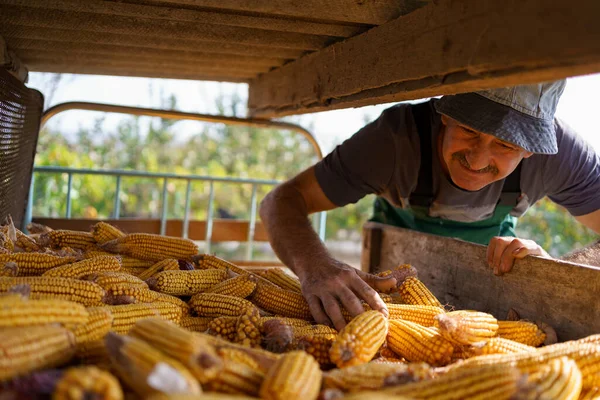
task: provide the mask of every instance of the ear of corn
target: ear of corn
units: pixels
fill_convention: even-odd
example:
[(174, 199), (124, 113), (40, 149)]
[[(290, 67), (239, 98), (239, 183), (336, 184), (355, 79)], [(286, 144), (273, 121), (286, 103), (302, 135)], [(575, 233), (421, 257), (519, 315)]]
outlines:
[(191, 308), (195, 311), (198, 316), (210, 317), (231, 316), (239, 316), (244, 314), (249, 310), (255, 308), (255, 307), (250, 301), (235, 297), (211, 293), (200, 293), (191, 297), (189, 304)]
[(512, 340), (527, 345), (536, 347), (541, 345), (546, 338), (546, 334), (535, 324), (532, 322), (521, 320), (515, 321), (497, 321), (498, 327), (497, 335), (502, 338)]
[(449, 340), (455, 342), (462, 344), (467, 345), (496, 336), (498, 329), (497, 321), (492, 315), (481, 312), (465, 310), (459, 310), (435, 316), (435, 326), (439, 328), (442, 335)]
[(138, 275), (139, 279), (146, 280), (150, 278), (154, 275), (162, 271), (173, 270), (179, 270), (179, 262), (175, 259), (165, 259), (155, 263), (143, 272)]
[(443, 308), (442, 304), (439, 301), (423, 283), (417, 277), (407, 277), (398, 289), (402, 300), (405, 304), (433, 306)]
[(237, 318), (235, 329), (236, 331), (234, 341), (235, 342), (248, 347), (260, 347), (261, 341), (260, 322), (259, 311), (255, 308), (249, 309), (243, 314)]
[(94, 365), (107, 370), (111, 368), (111, 364), (107, 349), (104, 342), (104, 338), (99, 340), (80, 342), (82, 343), (77, 344), (75, 356), (79, 362), (84, 365)]
[(371, 360), (385, 341), (388, 328), (388, 322), (384, 315), (377, 311), (366, 311), (356, 317), (339, 332), (330, 350), (330, 359), (340, 368), (365, 363)]
[(474, 343), (468, 347), (468, 351), (469, 356), (474, 356), (488, 354), (503, 354), (523, 352), (530, 352), (535, 351), (535, 347), (522, 344), (511, 340), (498, 337), (494, 337), (480, 342)]
[(278, 317), (270, 316), (272, 317), (266, 316), (268, 317), (261, 317), (260, 320), (260, 324), (263, 325), (266, 321), (276, 320), (284, 324), (289, 326), (296, 327), (311, 326), (311, 322), (304, 319), (291, 318), (287, 317)]
[(94, 273), (83, 277), (83, 279), (88, 280), (97, 284), (106, 290), (110, 290), (114, 287), (128, 286), (148, 289), (147, 284), (139, 278), (125, 272), (117, 271), (105, 271), (103, 272)]
[(301, 285), (299, 280), (285, 272), (280, 268), (270, 268), (265, 270), (258, 273), (258, 275), (264, 278), (282, 288), (297, 293), (301, 293)]
[(460, 368), (438, 377), (434, 379), (398, 385), (382, 390), (387, 394), (403, 395), (410, 398), (429, 399), (507, 399), (516, 392), (521, 375), (516, 368), (495, 365), (491, 365), (483, 368), (473, 369), (466, 369)]
[(528, 376), (526, 381), (521, 382), (516, 393), (515, 398), (526, 400), (544, 399), (563, 400), (578, 400), (582, 387), (582, 374), (574, 361), (566, 357), (560, 357), (541, 365), (538, 370)]
[(297, 398), (309, 400), (314, 400), (318, 397), (321, 381), (322, 373), (318, 364), (313, 357), (301, 351), (293, 351), (282, 356), (272, 368), (268, 372), (260, 388), (260, 394), (261, 398), (269, 400), (288, 400), (291, 398)]
[(264, 374), (244, 364), (232, 361), (225, 361), (223, 370), (212, 380), (205, 385), (207, 390), (231, 394), (253, 396), (258, 396), (259, 390), (264, 379)]
[(204, 332), (208, 329), (210, 321), (214, 318), (202, 317), (183, 316), (180, 322), (180, 326), (183, 328), (193, 332)]
[(140, 259), (152, 261), (156, 262), (167, 258), (182, 259), (189, 259), (198, 253), (198, 246), (192, 241), (187, 239), (175, 237), (168, 237), (159, 235), (144, 233), (133, 233), (107, 242), (101, 245), (102, 249), (115, 253), (119, 253)]
[(425, 362), (431, 365), (444, 365), (449, 363), (454, 349), (451, 343), (438, 333), (431, 329), (412, 322), (399, 320), (389, 320), (389, 326), (387, 340), (388, 347), (394, 352), (412, 362)]
[(275, 286), (258, 282), (257, 286), (250, 299), (261, 308), (272, 313), (283, 316), (308, 320), (312, 320), (312, 316), (308, 304), (302, 294), (279, 288)]
[(105, 297), (105, 292), (101, 287), (91, 282), (68, 278), (48, 277), (0, 277), (0, 292), (6, 292), (16, 285), (26, 284), (31, 288), (30, 298), (35, 300), (42, 299), (53, 299), (73, 301), (88, 306), (95, 306), (102, 305)]
[(179, 323), (182, 316), (181, 308), (169, 303), (139, 303), (134, 304), (111, 306), (105, 306), (100, 308), (110, 312), (113, 317), (113, 322), (111, 327), (111, 331), (124, 334), (128, 333), (138, 320), (150, 317), (159, 317), (175, 323)]
[(227, 279), (213, 286), (206, 290), (206, 293), (214, 293), (242, 298), (246, 298), (253, 293), (257, 285), (256, 280), (251, 274), (246, 274)]
[(123, 232), (117, 228), (107, 223), (100, 221), (93, 226), (92, 235), (95, 241), (99, 244), (103, 244), (109, 241), (125, 236)]
[(0, 262), (0, 276), (11, 277), (13, 277), (18, 276), (18, 272), (19, 270), (18, 266), (15, 262), (9, 261), (7, 262)]
[(85, 322), (75, 327), (73, 330), (77, 344), (101, 340), (111, 329), (113, 321), (112, 313), (107, 309), (103, 307), (91, 307), (87, 309), (88, 317)]
[(69, 361), (72, 357), (75, 351), (73, 334), (68, 329), (53, 325), (33, 326), (26, 329), (12, 328), (0, 330), (0, 381), (2, 381), (37, 370), (59, 366)]
[(176, 360), (162, 353), (146, 342), (130, 336), (121, 336), (111, 332), (105, 337), (105, 343), (113, 366), (120, 378), (140, 396), (145, 397), (155, 393), (201, 394), (201, 388), (197, 381), (186, 367)]
[(92, 234), (88, 232), (67, 230), (52, 230), (54, 231), (47, 232), (40, 235), (38, 242), (42, 247), (61, 248), (69, 247), (86, 250), (91, 249), (96, 247), (96, 242)]
[(43, 276), (56, 277), (74, 278), (78, 279), (83, 277), (92, 273), (108, 271), (118, 271), (121, 267), (121, 262), (119, 258), (114, 256), (98, 256), (73, 263), (53, 268), (43, 273)]
[(594, 388), (583, 389), (578, 400), (600, 400), (600, 387), (592, 387)]
[(137, 321), (129, 334), (138, 338), (149, 344), (154, 348), (177, 360), (187, 367), (192, 373), (201, 383), (205, 383), (215, 378), (216, 376), (223, 367), (223, 363), (212, 347), (203, 338), (188, 331), (170, 322), (152, 317)]
[(236, 336), (238, 317), (218, 317), (211, 320), (208, 324), (208, 328), (207, 333), (234, 343)]
[(387, 304), (389, 319), (400, 319), (414, 322), (427, 327), (434, 325), (434, 317), (445, 312), (443, 308), (434, 306), (418, 305), (392, 304)]
[(75, 257), (62, 257), (50, 254), (42, 253), (15, 253), (11, 254), (0, 254), (0, 263), (5, 262), (14, 262), (18, 267), (18, 276), (34, 276), (41, 275), (48, 270), (63, 265), (72, 263), (76, 261)]
[(67, 369), (57, 384), (53, 396), (53, 400), (81, 400), (92, 399), (115, 400), (121, 400), (124, 398), (122, 389), (117, 379), (110, 373), (93, 366), (87, 366), (85, 367), (75, 367)]
[(183, 315), (187, 315), (189, 312), (189, 306), (182, 300), (177, 297), (161, 293), (139, 286), (133, 286), (126, 284), (114, 284), (107, 291), (107, 303), (116, 305), (120, 304), (141, 303), (156, 303), (160, 302), (173, 304), (181, 309)]
[(15, 243), (16, 246), (22, 249), (26, 252), (37, 252), (41, 250), (39, 245), (34, 239), (20, 231), (21, 230), (16, 230), (17, 239)]
[(191, 258), (200, 269), (215, 269), (228, 270), (232, 271), (236, 274), (241, 275), (250, 273), (248, 271), (229, 262), (213, 255), (205, 254), (199, 254)]
[(391, 382), (398, 383), (407, 383), (430, 379), (433, 375), (431, 368), (425, 363), (402, 364), (392, 363), (367, 363), (329, 371), (323, 375), (323, 383), (325, 388), (334, 388), (346, 391), (350, 391), (373, 390), (382, 388)]
[(85, 323), (88, 318), (88, 313), (83, 305), (74, 302), (62, 300), (21, 300), (23, 301), (0, 302), (0, 328), (21, 327), (36, 325), (42, 325), (54, 323), (62, 324), (68, 326), (72, 326)]
[(197, 270), (191, 271), (170, 270), (157, 273), (151, 278), (146, 281), (152, 289), (163, 293), (178, 296), (190, 296), (204, 291), (225, 280), (227, 275), (226, 271), (220, 270)]

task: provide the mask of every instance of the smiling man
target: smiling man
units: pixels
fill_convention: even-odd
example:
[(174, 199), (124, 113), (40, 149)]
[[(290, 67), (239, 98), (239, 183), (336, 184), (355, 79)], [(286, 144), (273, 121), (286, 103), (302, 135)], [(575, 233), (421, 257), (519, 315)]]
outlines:
[(377, 120), (364, 127), (317, 164), (274, 189), (261, 203), (260, 215), (266, 226), (270, 241), (279, 258), (300, 277), (303, 293), (317, 322), (334, 324), (338, 329), (344, 325), (340, 305), (355, 315), (362, 311), (361, 299), (385, 313), (385, 305), (373, 289), (385, 290), (395, 283), (393, 278), (379, 278), (356, 270), (332, 258), (312, 229), (307, 216), (312, 213), (344, 206), (372, 193), (377, 194), (372, 220), (418, 231), (459, 238), (488, 246), (488, 262), (496, 275), (510, 271), (515, 259), (533, 255), (549, 257), (545, 251), (533, 241), (515, 237), (516, 219), (537, 201), (546, 196), (568, 210), (580, 222), (600, 233), (600, 159), (591, 147), (563, 122), (554, 117), (556, 106), (565, 85), (564, 81), (551, 82), (448, 96), (415, 105), (400, 104), (385, 110)]

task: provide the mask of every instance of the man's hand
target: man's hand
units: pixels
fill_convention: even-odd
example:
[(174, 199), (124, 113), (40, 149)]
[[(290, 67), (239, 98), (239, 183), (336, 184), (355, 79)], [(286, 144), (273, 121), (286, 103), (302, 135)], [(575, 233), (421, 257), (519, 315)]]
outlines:
[(487, 260), (488, 264), (493, 270), (495, 275), (501, 275), (511, 270), (514, 264), (515, 259), (521, 259), (528, 255), (540, 256), (546, 258), (551, 258), (549, 254), (540, 246), (532, 240), (521, 239), (512, 237), (500, 237), (498, 236), (491, 239), (487, 249)]
[(372, 309), (380, 311), (388, 316), (388, 309), (376, 291), (386, 292), (396, 286), (396, 279), (392, 277), (381, 278), (374, 275), (365, 273), (334, 259), (330, 258), (318, 265), (313, 265), (309, 268), (303, 269), (301, 280), (303, 294), (309, 305), (311, 312), (317, 323), (331, 326), (332, 324), (337, 330), (341, 330), (346, 324), (340, 306), (344, 307), (353, 317), (365, 311), (360, 300), (365, 301)]

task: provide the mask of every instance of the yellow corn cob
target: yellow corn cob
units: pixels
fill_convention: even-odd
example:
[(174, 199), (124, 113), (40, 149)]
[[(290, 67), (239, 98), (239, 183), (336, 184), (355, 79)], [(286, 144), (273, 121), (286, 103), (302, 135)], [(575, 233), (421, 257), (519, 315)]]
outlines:
[(162, 353), (151, 345), (139, 339), (128, 336), (122, 336), (111, 332), (106, 336), (105, 341), (111, 361), (119, 377), (139, 395), (143, 398), (154, 393), (180, 393), (197, 394), (201, 393), (201, 389), (197, 381), (187, 368), (178, 361)]
[(594, 388), (583, 389), (578, 400), (600, 400), (600, 387), (592, 387)]
[(16, 234), (17, 238), (16, 242), (14, 244), (22, 249), (26, 252), (37, 252), (41, 250), (39, 245), (34, 239), (20, 231), (21, 230), (16, 230)]
[(215, 378), (217, 374), (223, 367), (223, 363), (213, 348), (200, 336), (194, 334), (170, 322), (161, 319), (153, 318), (148, 318), (137, 321), (134, 327), (130, 330), (130, 335), (138, 338), (149, 344), (154, 348), (160, 351), (185, 365), (201, 383), (205, 383)]
[(142, 260), (137, 258), (124, 255), (120, 254), (121, 260), (122, 268), (131, 271), (144, 271), (150, 267), (155, 263), (147, 260)]
[(147, 269), (146, 267), (126, 267), (122, 266), (121, 271), (127, 273), (131, 275), (139, 278), (140, 275), (144, 273)]
[(325, 388), (333, 388), (345, 391), (350, 391), (373, 390), (381, 388), (395, 382), (409, 383), (431, 378), (433, 374), (431, 369), (426, 363), (397, 364), (399, 363), (367, 363), (340, 369), (335, 369), (323, 374), (323, 384)]
[(207, 340), (216, 350), (219, 356), (226, 362), (241, 363), (265, 375), (269, 370), (281, 356), (264, 350), (259, 348), (251, 348), (232, 343), (227, 342), (212, 336), (208, 336)]
[[(461, 368), (469, 368), (474, 369), (489, 365), (497, 365), (506, 367), (515, 366), (525, 373), (533, 372), (541, 365), (557, 358), (565, 356), (574, 360), (582, 373), (583, 379), (583, 388), (590, 388), (596, 386), (600, 386), (600, 345), (586, 343), (566, 342), (547, 346), (537, 349), (533, 352), (528, 352), (505, 354), (497, 354), (477, 356), (468, 359), (459, 364)], [(446, 367), (445, 370), (452, 370), (459, 367), (459, 365), (452, 364)]]
[(179, 270), (179, 262), (175, 259), (165, 259), (155, 263), (139, 275), (138, 276), (141, 280), (146, 280), (150, 278), (154, 275), (162, 271), (171, 270)]
[(9, 261), (7, 262), (0, 262), (0, 276), (7, 277), (13, 277), (18, 276), (18, 272), (19, 270), (18, 266), (15, 262)]
[(52, 396), (52, 400), (84, 400), (88, 399), (121, 400), (124, 398), (122, 389), (117, 379), (110, 373), (93, 366), (87, 366), (85, 367), (75, 367), (67, 369), (57, 384), (54, 392)]
[(180, 326), (183, 328), (193, 332), (205, 332), (209, 326), (209, 322), (213, 320), (213, 318), (203, 317), (199, 317), (183, 316), (180, 322)]
[(414, 322), (427, 327), (434, 325), (434, 317), (445, 312), (443, 308), (433, 306), (398, 304), (387, 304), (389, 319), (400, 319)]
[(379, 351), (380, 356), (386, 358), (390, 359), (394, 359), (396, 358), (400, 359), (401, 357), (392, 350), (386, 345), (385, 345), (381, 347)]
[(173, 304), (181, 308), (183, 315), (187, 315), (189, 311), (189, 307), (185, 302), (178, 298), (173, 296), (161, 293), (139, 286), (132, 286), (128, 284), (114, 284), (107, 291), (107, 303), (116, 305), (120, 304), (141, 303), (147, 303), (164, 302)]
[(410, 398), (440, 400), (482, 399), (508, 399), (516, 390), (522, 374), (515, 368), (492, 365), (481, 368), (475, 369), (458, 368), (446, 374), (433, 379), (399, 385), (382, 390), (381, 393), (406, 396)]
[(181, 308), (169, 303), (152, 303), (148, 304), (142, 303), (133, 304), (99, 307), (109, 311), (113, 317), (113, 321), (111, 329), (114, 332), (126, 334), (135, 324), (139, 320), (150, 317), (159, 317), (178, 324), (182, 317)]
[(384, 293), (378, 292), (378, 294), (382, 301), (387, 304), (392, 304), (394, 300), (393, 299), (391, 295)]
[(218, 317), (211, 320), (208, 324), (208, 328), (207, 333), (226, 340), (233, 342), (236, 336), (236, 329), (238, 317)]
[(92, 258), (86, 259), (78, 262), (57, 267), (44, 272), (42, 276), (73, 278), (81, 278), (92, 273), (107, 271), (118, 271), (121, 267), (120, 258), (113, 256), (100, 256)]
[(42, 247), (61, 248), (68, 247), (86, 250), (96, 247), (96, 242), (93, 236), (90, 232), (67, 230), (54, 230), (49, 232), (41, 234), (39, 237), (38, 242)]
[(94, 273), (84, 277), (84, 279), (95, 283), (102, 287), (103, 289), (108, 290), (115, 286), (128, 285), (130, 286), (148, 289), (147, 284), (139, 278), (125, 272), (117, 271), (106, 271), (102, 272)]
[(415, 277), (407, 277), (399, 288), (399, 292), (404, 304), (421, 305), (433, 306), (443, 308), (442, 304), (439, 301), (419, 279)]
[(567, 357), (560, 357), (542, 365), (523, 382), (519, 386), (515, 398), (526, 400), (546, 399), (561, 400), (578, 400), (582, 386), (582, 375), (575, 362)]
[(48, 270), (59, 266), (72, 263), (77, 260), (73, 257), (60, 257), (55, 255), (42, 253), (15, 253), (11, 254), (0, 254), (0, 262), (13, 262), (17, 264), (19, 276), (34, 276), (41, 275)]
[(464, 310), (460, 310), (437, 315), (435, 318), (435, 326), (439, 328), (442, 336), (451, 341), (467, 345), (475, 343), (496, 336), (498, 329), (497, 320), (491, 315), (483, 312)]
[(330, 353), (331, 347), (335, 340), (336, 335), (332, 334), (329, 335), (325, 334), (306, 334), (304, 335), (294, 337), (291, 347), (291, 349), (303, 350), (304, 351), (315, 358), (318, 363), (323, 366), (328, 366), (332, 364), (330, 357)]
[(241, 275), (250, 273), (248, 271), (235, 265), (235, 264), (229, 262), (213, 255), (205, 254), (198, 254), (192, 258), (193, 260), (200, 269), (217, 269), (228, 270), (232, 271), (236, 274)]
[(51, 368), (64, 364), (71, 359), (75, 351), (73, 334), (68, 329), (54, 325), (47, 325), (43, 326), (34, 326), (26, 328), (12, 328), (0, 330), (0, 381), (6, 380), (27, 373), (46, 368)]
[(222, 270), (197, 270), (191, 271), (170, 270), (157, 273), (151, 278), (146, 281), (152, 289), (163, 293), (178, 296), (190, 296), (204, 291), (225, 280), (227, 276), (227, 272)]
[(251, 297), (252, 302), (262, 309), (281, 316), (310, 320), (312, 320), (312, 316), (308, 304), (302, 294), (279, 288), (275, 286), (258, 282), (257, 286)]
[(261, 342), (260, 319), (258, 309), (252, 308), (247, 310), (244, 314), (238, 317), (236, 322), (234, 342), (249, 347), (260, 347)]
[(498, 337), (494, 337), (480, 342), (474, 343), (466, 349), (469, 357), (487, 354), (503, 354), (523, 352), (531, 352), (536, 350), (535, 347), (522, 344), (511, 340)]
[(104, 342), (104, 338), (92, 341), (88, 341), (77, 344), (75, 356), (81, 364), (90, 365), (94, 365), (106, 369), (110, 368), (111, 364), (109, 356)]
[(5, 250), (1, 252), (4, 253), (12, 253), (14, 250), (14, 243), (6, 233), (2, 231), (0, 231), (0, 249)]
[(264, 278), (282, 288), (297, 293), (301, 293), (301, 285), (298, 279), (283, 271), (283, 269), (277, 267), (267, 269), (258, 273), (258, 275)]
[(268, 372), (260, 388), (260, 397), (267, 400), (288, 400), (291, 398), (296, 398), (308, 400), (315, 400), (318, 396), (321, 383), (322, 373), (318, 364), (313, 357), (302, 351), (293, 351), (282, 356), (272, 368)]
[(535, 324), (531, 322), (523, 320), (517, 321), (497, 321), (498, 327), (497, 335), (502, 338), (508, 339), (527, 345), (536, 347), (541, 345), (546, 338), (546, 334)]
[(214, 293), (236, 297), (245, 298), (251, 295), (254, 291), (256, 287), (256, 278), (249, 274), (244, 274), (223, 281), (206, 290), (206, 293)]
[(438, 333), (431, 329), (409, 321), (395, 320), (390, 320), (387, 339), (387, 346), (394, 352), (412, 362), (426, 362), (431, 365), (444, 365), (449, 362), (454, 349), (451, 343)]
[(198, 316), (210, 317), (231, 316), (239, 316), (244, 314), (249, 310), (255, 308), (255, 307), (250, 301), (236, 297), (210, 293), (200, 293), (191, 297), (191, 298), (188, 304), (194, 310)]
[(206, 390), (224, 393), (254, 396), (258, 396), (259, 389), (264, 379), (264, 374), (257, 370), (251, 368), (244, 364), (231, 361), (225, 361), (223, 370), (218, 374), (216, 378), (205, 384)]
[[(247, 353), (235, 348), (222, 348), (218, 350), (218, 355), (228, 362), (234, 362), (246, 365), (254, 370), (261, 370), (259, 362), (255, 360), (252, 356)], [(267, 373), (264, 370), (263, 373)]]
[(6, 292), (13, 286), (22, 284), (29, 285), (31, 290), (30, 294), (30, 298), (34, 300), (43, 299), (53, 299), (73, 301), (88, 306), (95, 306), (103, 304), (105, 293), (101, 287), (91, 282), (67, 278), (47, 277), (0, 277), (0, 292)]
[(101, 221), (97, 223), (93, 226), (92, 235), (95, 240), (98, 244), (103, 244), (109, 241), (125, 236), (123, 232), (117, 228), (107, 223)]
[(330, 359), (340, 368), (361, 364), (370, 361), (377, 352), (384, 342), (386, 338), (388, 326), (387, 320), (383, 314), (377, 311), (366, 311), (356, 317), (340, 331), (330, 349)]
[(189, 259), (198, 253), (198, 246), (192, 241), (187, 239), (176, 237), (170, 237), (153, 234), (143, 233), (132, 233), (122, 237), (112, 240), (101, 245), (102, 249), (112, 252), (126, 255), (140, 259), (152, 261), (159, 261), (166, 258), (185, 259)]
[(27, 300), (23, 301), (0, 302), (0, 328), (19, 327), (24, 327), (34, 325), (41, 325), (54, 323), (58, 323), (69, 326), (85, 323), (88, 318), (88, 313), (83, 305), (74, 302), (62, 300)]
[(102, 307), (92, 307), (87, 309), (88, 315), (88, 319), (82, 324), (74, 328), (73, 331), (77, 344), (101, 340), (111, 329), (113, 321), (113, 317), (111, 311)]

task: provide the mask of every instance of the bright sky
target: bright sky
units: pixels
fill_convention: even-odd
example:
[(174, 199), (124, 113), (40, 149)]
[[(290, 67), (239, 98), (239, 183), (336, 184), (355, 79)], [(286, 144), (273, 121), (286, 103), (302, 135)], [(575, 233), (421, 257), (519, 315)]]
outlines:
[[(61, 79), (47, 106), (69, 101), (86, 101), (155, 108), (160, 108), (162, 99), (174, 94), (178, 100), (178, 109), (182, 111), (214, 114), (216, 111), (214, 98), (219, 94), (232, 95), (236, 93), (244, 99), (247, 99), (247, 85), (225, 83), (121, 77), (113, 77), (86, 75), (67, 75)], [(600, 74), (569, 79), (564, 93), (558, 105), (557, 115), (573, 127), (600, 153), (600, 135), (598, 131), (598, 117), (600, 113), (600, 103), (597, 98), (600, 93)], [(354, 133), (367, 122), (374, 119), (390, 104), (309, 114), (284, 119), (298, 123), (313, 132), (325, 153), (330, 152), (335, 145)], [(70, 111), (55, 117), (48, 123), (50, 127), (59, 128), (67, 134), (73, 133), (80, 127), (92, 128), (95, 119), (103, 113), (79, 111)], [(55, 74), (31, 73), (28, 86), (39, 90), (47, 96), (51, 94), (49, 81)], [(181, 122), (176, 125), (182, 135), (198, 130), (199, 122)], [(122, 116), (118, 114), (110, 114), (105, 121), (105, 126), (109, 129), (114, 126)]]

